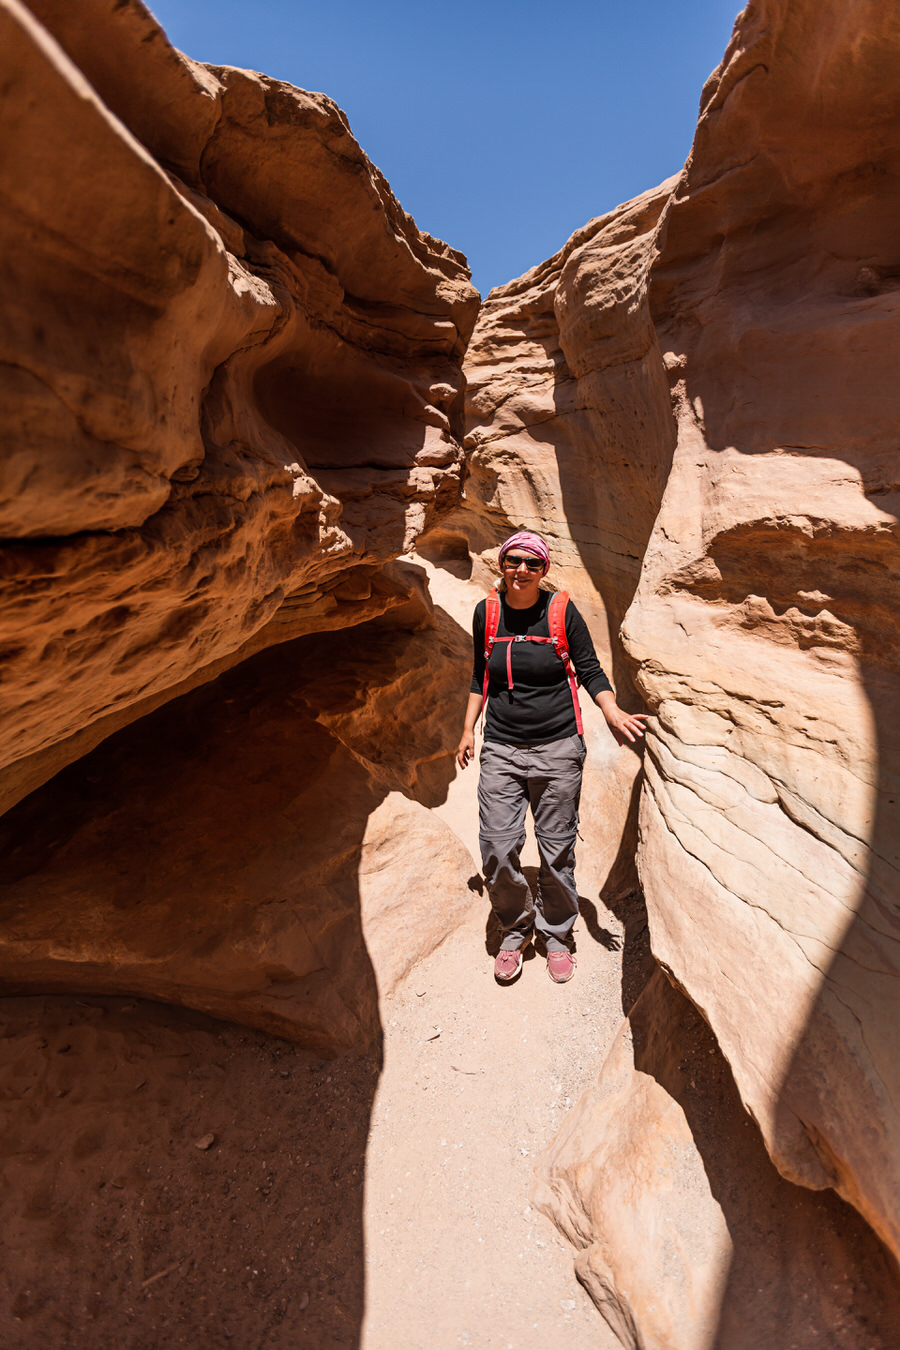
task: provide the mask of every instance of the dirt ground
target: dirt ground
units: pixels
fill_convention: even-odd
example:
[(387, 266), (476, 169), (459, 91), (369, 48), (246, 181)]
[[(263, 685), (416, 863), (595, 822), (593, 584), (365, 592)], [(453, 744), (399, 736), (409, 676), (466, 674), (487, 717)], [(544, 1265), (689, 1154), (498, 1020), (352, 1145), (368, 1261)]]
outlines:
[(170, 1008), (119, 999), (78, 1000), (40, 998), (4, 1000), (1, 1081), (3, 1097), (0, 1310), (0, 1342), (6, 1350), (37, 1346), (99, 1350), (128, 1348), (355, 1346), (362, 1309), (362, 1209), (366, 1138), (378, 1066), (374, 1059), (323, 1063), (279, 1041)]
[(605, 913), (600, 927), (588, 905), (594, 937), (583, 920), (578, 926), (578, 972), (569, 984), (557, 987), (548, 978), (544, 959), (532, 951), (516, 984), (498, 987), (485, 952), (485, 917), (481, 909), (385, 1004), (385, 1068), (376, 1093), (368, 1158), (366, 1209), (367, 1304), (362, 1337), (363, 1350), (389, 1350), (393, 1347), (512, 1347), (516, 1350), (618, 1346), (574, 1276), (572, 1249), (528, 1202), (534, 1165), (585, 1086), (595, 1077), (622, 1015), (618, 921)]
[(497, 987), (485, 947), (486, 900), (473, 893), (471, 917), (382, 1006), (384, 1044), (367, 1058), (323, 1062), (284, 1042), (176, 1009), (127, 999), (14, 998), (0, 1001), (1, 1176), (0, 1344), (7, 1350), (145, 1350), (232, 1347), (249, 1350), (481, 1346), (536, 1350), (603, 1350), (616, 1344), (572, 1273), (572, 1251), (528, 1201), (533, 1165), (580, 1092), (598, 1071), (621, 1014), (621, 923), (587, 904), (579, 929), (577, 977), (565, 987), (551, 984), (541, 957), (531, 957), (517, 985)]

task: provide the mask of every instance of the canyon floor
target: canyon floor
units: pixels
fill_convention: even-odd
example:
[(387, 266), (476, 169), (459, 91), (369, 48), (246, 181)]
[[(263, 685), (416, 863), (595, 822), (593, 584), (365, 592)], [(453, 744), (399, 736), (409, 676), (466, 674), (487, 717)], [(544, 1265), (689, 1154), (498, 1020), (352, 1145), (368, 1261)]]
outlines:
[(532, 955), (514, 986), (497, 986), (486, 949), (487, 901), (474, 891), (469, 919), (382, 1004), (383, 1046), (368, 1058), (323, 1062), (284, 1042), (173, 1008), (127, 999), (18, 998), (0, 1003), (0, 1087), (3, 1096), (0, 1339), (7, 1350), (43, 1345), (48, 1350), (149, 1350), (158, 1346), (252, 1350), (478, 1346), (537, 1350), (617, 1345), (573, 1275), (571, 1249), (528, 1201), (535, 1161), (600, 1065), (622, 1014), (623, 935), (627, 932), (626, 986), (639, 967), (641, 915), (623, 909), (618, 919), (586, 902), (578, 930), (578, 973), (566, 987), (550, 982), (541, 956)]
[(609, 915), (579, 924), (577, 977), (560, 987), (549, 980), (544, 959), (532, 949), (517, 983), (498, 987), (485, 948), (485, 904), (385, 1003), (385, 1065), (374, 1105), (366, 1188), (367, 1307), (362, 1338), (364, 1350), (435, 1346), (513, 1347), (517, 1350), (618, 1346), (573, 1274), (573, 1250), (528, 1202), (534, 1164), (585, 1086), (594, 1079), (621, 1017), (620, 925)]

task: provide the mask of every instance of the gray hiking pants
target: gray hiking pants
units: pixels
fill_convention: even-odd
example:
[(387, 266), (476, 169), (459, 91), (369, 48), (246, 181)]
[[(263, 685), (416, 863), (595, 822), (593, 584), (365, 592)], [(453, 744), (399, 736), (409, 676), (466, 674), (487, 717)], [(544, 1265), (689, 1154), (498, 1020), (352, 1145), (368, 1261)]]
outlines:
[[(583, 737), (576, 735), (561, 740), (533, 746), (513, 746), (485, 741), (481, 752), (479, 785), (480, 839), (483, 868), (493, 908), (503, 930), (502, 949), (515, 950), (522, 946), (534, 927), (544, 940), (548, 951), (568, 949), (568, 940), (578, 912), (578, 895), (574, 877), (575, 845), (583, 767), (586, 753)], [(533, 896), (520, 865), (520, 853), (525, 841), (525, 815), (531, 805), (540, 860), (537, 894)]]

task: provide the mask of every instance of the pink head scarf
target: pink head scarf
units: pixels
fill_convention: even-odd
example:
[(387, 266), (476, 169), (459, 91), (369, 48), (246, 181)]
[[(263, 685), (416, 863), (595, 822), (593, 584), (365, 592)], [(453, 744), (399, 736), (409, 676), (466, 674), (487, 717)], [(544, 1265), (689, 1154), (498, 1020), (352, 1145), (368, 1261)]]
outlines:
[(506, 553), (516, 547), (524, 549), (540, 557), (544, 564), (544, 575), (549, 567), (550, 558), (548, 546), (542, 537), (532, 531), (522, 530), (507, 538), (501, 546), (499, 552), (499, 559), (501, 566)]

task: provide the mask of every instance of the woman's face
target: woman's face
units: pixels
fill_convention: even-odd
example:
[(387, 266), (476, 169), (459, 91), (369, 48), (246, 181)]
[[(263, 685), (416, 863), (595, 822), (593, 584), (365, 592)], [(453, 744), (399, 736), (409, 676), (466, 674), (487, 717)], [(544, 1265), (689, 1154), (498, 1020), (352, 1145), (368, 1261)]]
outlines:
[(530, 604), (536, 602), (544, 567), (543, 560), (530, 550), (514, 545), (504, 557), (502, 567), (508, 595)]

